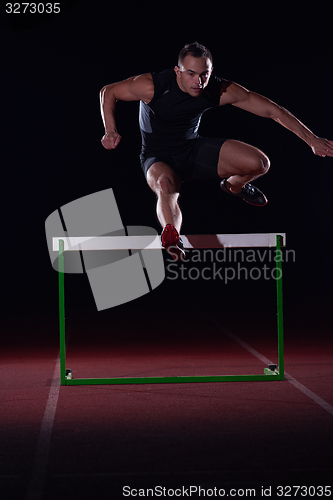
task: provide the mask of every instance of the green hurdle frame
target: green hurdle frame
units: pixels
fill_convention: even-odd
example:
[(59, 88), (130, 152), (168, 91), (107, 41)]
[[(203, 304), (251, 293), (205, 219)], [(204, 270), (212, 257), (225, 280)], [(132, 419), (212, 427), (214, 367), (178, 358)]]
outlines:
[(278, 364), (269, 365), (265, 368), (263, 374), (225, 375), (211, 376), (206, 375), (198, 376), (178, 376), (156, 377), (123, 377), (101, 378), (72, 378), (72, 371), (66, 368), (65, 320), (65, 298), (64, 267), (64, 240), (59, 239), (59, 265), (58, 269), (59, 281), (59, 320), (60, 342), (60, 371), (61, 385), (113, 385), (136, 384), (187, 383), (222, 382), (261, 381), (279, 381), (284, 380), (284, 344), (283, 321), (283, 300), (282, 277), (282, 256), (281, 245), (283, 245), (283, 237), (277, 234), (276, 239), (276, 283), (277, 317), (278, 353)]

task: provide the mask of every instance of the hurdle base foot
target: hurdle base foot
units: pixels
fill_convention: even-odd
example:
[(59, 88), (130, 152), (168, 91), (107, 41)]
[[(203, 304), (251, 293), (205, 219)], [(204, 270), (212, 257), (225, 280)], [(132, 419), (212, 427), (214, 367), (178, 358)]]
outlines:
[(278, 375), (279, 373), (278, 368), (276, 364), (271, 364), (266, 368), (264, 368), (264, 374), (267, 375)]
[(72, 378), (72, 370), (70, 369), (66, 369), (66, 374), (65, 376), (66, 380), (71, 380)]

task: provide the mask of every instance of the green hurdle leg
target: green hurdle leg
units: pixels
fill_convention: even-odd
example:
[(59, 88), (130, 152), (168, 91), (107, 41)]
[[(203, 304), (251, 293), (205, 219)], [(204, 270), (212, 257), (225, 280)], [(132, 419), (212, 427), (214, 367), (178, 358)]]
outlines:
[(264, 368), (264, 374), (269, 375), (276, 374), (278, 380), (284, 380), (284, 345), (283, 322), (283, 306), (282, 283), (282, 256), (281, 245), (283, 245), (282, 236), (277, 234), (276, 241), (276, 281), (277, 303), (277, 322), (278, 344), (278, 364), (268, 365), (268, 368)]
[(283, 320), (283, 303), (282, 280), (282, 255), (281, 246), (282, 236), (277, 234), (276, 255), (276, 269), (277, 277), (276, 275), (277, 297), (277, 318), (278, 340), (278, 350), (279, 376), (280, 380), (284, 380), (284, 343)]
[(58, 273), (59, 277), (59, 320), (60, 342), (60, 372), (61, 384), (64, 385), (66, 381), (66, 358), (65, 335), (65, 308), (64, 285), (64, 241), (59, 239)]

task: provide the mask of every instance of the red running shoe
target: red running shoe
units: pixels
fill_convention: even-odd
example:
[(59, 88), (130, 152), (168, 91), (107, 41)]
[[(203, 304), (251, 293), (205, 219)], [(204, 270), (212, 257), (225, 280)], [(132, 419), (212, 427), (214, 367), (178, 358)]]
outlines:
[(168, 252), (176, 261), (183, 260), (186, 256), (183, 243), (178, 231), (172, 224), (167, 224), (164, 228), (161, 235), (161, 239), (162, 245)]

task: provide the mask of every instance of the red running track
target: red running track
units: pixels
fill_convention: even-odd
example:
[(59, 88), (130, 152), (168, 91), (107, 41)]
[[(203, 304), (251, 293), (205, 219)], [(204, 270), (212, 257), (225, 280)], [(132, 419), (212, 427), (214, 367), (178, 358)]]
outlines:
[[(332, 339), (325, 319), (318, 323), (316, 310), (306, 318), (297, 310), (289, 311), (287, 306), (285, 326), (285, 359), (287, 380), (280, 382), (252, 382), (123, 386), (59, 386), (57, 316), (40, 318), (35, 327), (33, 318), (20, 324), (5, 326), (8, 340), (1, 353), (1, 468), (0, 477), (1, 499), (42, 499), (123, 498), (123, 488), (179, 488), (200, 487), (206, 490), (240, 488), (250, 488), (261, 498), (261, 488), (272, 488), (273, 499), (279, 485), (332, 486), (332, 433), (333, 425), (332, 358)], [(143, 314), (145, 299), (109, 312), (83, 315), (79, 308), (67, 317), (68, 364), (76, 377), (99, 376), (261, 373), (265, 363), (225, 333), (225, 329), (235, 335), (266, 359), (276, 362), (276, 327), (273, 309), (267, 309), (267, 314), (258, 316), (252, 307), (244, 305), (244, 314), (218, 307), (214, 299), (200, 308), (197, 302), (172, 312), (173, 329), (165, 316), (165, 308), (157, 304), (147, 314)]]

